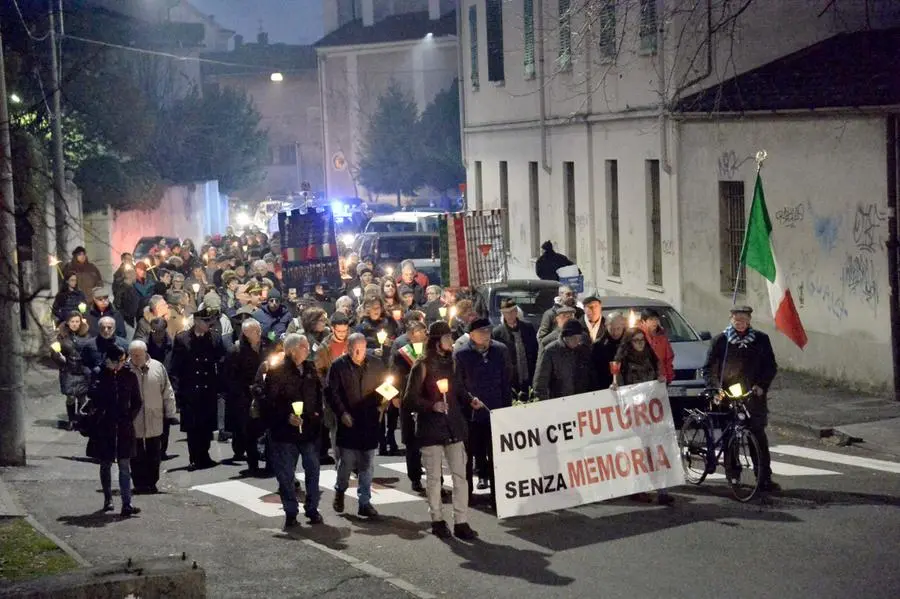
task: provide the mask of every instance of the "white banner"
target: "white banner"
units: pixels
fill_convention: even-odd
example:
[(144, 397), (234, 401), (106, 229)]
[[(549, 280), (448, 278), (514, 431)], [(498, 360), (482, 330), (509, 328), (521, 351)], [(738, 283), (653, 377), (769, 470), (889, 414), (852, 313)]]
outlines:
[(632, 494), (684, 484), (684, 474), (665, 385), (656, 381), (619, 388), (617, 392), (606, 390), (491, 411), (493, 454), (498, 519), (562, 509)]

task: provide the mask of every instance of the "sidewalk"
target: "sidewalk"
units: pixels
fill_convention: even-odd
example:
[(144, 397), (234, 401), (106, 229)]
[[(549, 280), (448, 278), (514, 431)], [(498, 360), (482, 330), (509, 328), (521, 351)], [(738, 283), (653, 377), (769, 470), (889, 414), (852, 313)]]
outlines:
[(796, 372), (782, 371), (777, 376), (769, 393), (770, 424), (817, 437), (837, 437), (841, 443), (859, 444), (871, 450), (900, 457), (900, 403), (887, 397), (853, 391), (826, 383), (816, 377)]
[[(58, 419), (64, 416), (64, 401), (59, 392), (56, 372), (43, 365), (29, 364), (26, 389), (27, 466), (19, 468), (0, 468), (0, 503), (6, 511), (27, 512), (28, 518), (77, 555), (81, 564), (105, 565), (120, 564), (129, 557), (139, 560), (185, 554), (206, 570), (208, 597), (307, 597), (326, 596), (340, 599), (369, 595), (393, 599), (407, 599), (411, 596), (376, 574), (367, 574), (359, 564), (354, 565), (316, 547), (336, 547), (349, 532), (329, 524), (315, 529), (304, 527), (301, 536), (287, 537), (271, 527), (272, 523), (249, 516), (241, 509), (206, 500), (190, 490), (195, 481), (189, 472), (165, 473), (160, 481), (160, 495), (136, 497), (136, 502), (143, 510), (139, 517), (126, 520), (99, 511), (102, 502), (97, 465), (83, 456), (87, 440), (78, 433), (57, 429)], [(185, 453), (181, 434), (175, 433), (172, 438), (176, 453)]]

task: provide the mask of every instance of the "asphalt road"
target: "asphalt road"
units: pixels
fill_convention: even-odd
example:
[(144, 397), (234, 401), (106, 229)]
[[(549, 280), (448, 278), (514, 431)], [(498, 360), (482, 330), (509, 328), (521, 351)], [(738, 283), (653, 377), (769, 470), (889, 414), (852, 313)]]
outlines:
[[(840, 448), (774, 431), (772, 442), (785, 452), (773, 456), (783, 492), (769, 505), (736, 503), (722, 481), (675, 489), (676, 504), (670, 508), (619, 500), (557, 512), (502, 521), (475, 509), (469, 520), (482, 537), (474, 543), (438, 540), (430, 534), (426, 503), (410, 491), (405, 475), (397, 470), (403, 458), (379, 458), (374, 502), (385, 518), (376, 524), (355, 518), (356, 501), (348, 497), (346, 515), (336, 515), (331, 509), (332, 491), (325, 489), (322, 504), (325, 525), (284, 536), (277, 497), (265, 497), (277, 487), (274, 479), (242, 479), (242, 465), (225, 464), (195, 474), (185, 470), (186, 445), (178, 434), (170, 450), (182, 455), (164, 464), (163, 494), (134, 500), (144, 513), (129, 521), (96, 513), (102, 503), (96, 465), (82, 459), (85, 441), (79, 434), (53, 430), (51, 418), (34, 418), (29, 440), (30, 466), (2, 473), (29, 512), (94, 564), (134, 557), (187, 553), (207, 570), (210, 597), (567, 597), (641, 598), (670, 597), (841, 598), (896, 599), (900, 594), (900, 577), (894, 554), (900, 521), (900, 463), (853, 448)], [(232, 455), (228, 444), (214, 444), (214, 458), (223, 459)]]

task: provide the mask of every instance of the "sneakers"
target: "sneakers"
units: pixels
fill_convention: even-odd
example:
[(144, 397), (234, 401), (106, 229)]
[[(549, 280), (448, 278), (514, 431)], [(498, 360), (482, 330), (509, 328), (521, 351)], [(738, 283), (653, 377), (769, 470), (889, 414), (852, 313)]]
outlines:
[(345, 509), (345, 492), (336, 492), (333, 502), (333, 510), (337, 513), (343, 513)]
[(485, 490), (489, 488), (489, 482), (486, 478), (480, 477), (479, 478), (476, 488), (479, 490)]
[(293, 529), (299, 526), (296, 515), (290, 515), (285, 517), (285, 523), (282, 530), (287, 531)]
[(111, 498), (107, 500), (105, 500), (102, 510), (104, 512), (109, 512), (114, 510), (114, 509)]
[(322, 524), (324, 521), (322, 515), (317, 511), (306, 516), (310, 524), (313, 525)]
[(120, 515), (124, 518), (129, 518), (138, 514), (141, 512), (140, 508), (135, 507), (130, 505), (124, 505), (121, 510)]
[(358, 511), (358, 515), (370, 519), (376, 519), (380, 516), (376, 509), (370, 504), (359, 507)]
[(454, 524), (454, 530), (453, 532), (454, 536), (461, 540), (473, 540), (477, 538), (478, 534), (472, 529), (468, 523)]
[(446, 539), (452, 537), (451, 532), (444, 520), (432, 522), (432, 533), (436, 536), (441, 539)]
[(424, 486), (420, 480), (415, 480), (411, 482), (411, 487), (413, 491), (420, 494), (424, 494), (426, 491)]

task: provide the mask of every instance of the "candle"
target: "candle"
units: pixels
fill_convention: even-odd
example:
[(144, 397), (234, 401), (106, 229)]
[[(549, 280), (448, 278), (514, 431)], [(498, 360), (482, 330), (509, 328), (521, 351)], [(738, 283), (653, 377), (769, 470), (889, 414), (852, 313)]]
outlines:
[(59, 353), (61, 352), (61, 343), (57, 341), (51, 344), (51, 349), (56, 352)]
[(187, 330), (189, 324), (189, 320), (187, 317), (183, 317), (182, 320), (182, 322), (183, 330)]
[(355, 298), (360, 298), (362, 293), (362, 292), (361, 288), (357, 287), (353, 289), (353, 294), (357, 297)]
[(443, 306), (439, 307), (439, 314), (442, 319), (446, 317), (447, 315), (447, 308)]
[(632, 310), (631, 310), (629, 314), (628, 321), (628, 328), (632, 328), (636, 326), (638, 320), (638, 316), (636, 312)]
[(742, 386), (740, 383), (736, 383), (728, 387), (728, 392), (730, 396), (735, 398), (740, 397), (744, 395), (744, 391)]
[(243, 249), (244, 252), (247, 252), (248, 248), (247, 244), (246, 246), (245, 244), (242, 249)]
[(145, 264), (145, 265), (149, 267), (153, 265), (151, 259), (149, 258), (144, 258), (143, 261)]
[(394, 272), (394, 269), (391, 267), (386, 267), (384, 273), (385, 271), (385, 275), (389, 277), (393, 276)]
[(414, 353), (418, 356), (423, 352), (424, 347), (424, 343), (420, 342), (413, 342), (412, 345)]
[(192, 285), (192, 289), (195, 294), (199, 293), (201, 287), (199, 283), (195, 283), (193, 284)]
[(402, 310), (398, 309), (394, 309), (392, 312), (392, 315), (395, 321), (399, 321), (402, 317)]
[(449, 315), (451, 322), (456, 316), (457, 312), (457, 308), (453, 305), (449, 310)]
[(394, 377), (389, 375), (385, 379), (384, 383), (377, 388), (376, 391), (382, 398), (381, 404), (384, 405), (399, 394), (399, 390), (394, 386)]
[(274, 354), (269, 358), (268, 363), (269, 367), (275, 367), (283, 361), (284, 357), (284, 353), (277, 353), (279, 354)]
[(78, 309), (81, 313), (85, 313), (87, 309), (87, 305), (83, 302), (78, 304)]
[(49, 265), (51, 266), (55, 266), (61, 263), (61, 262), (56, 256), (50, 255), (49, 258)]
[(621, 366), (620, 362), (616, 361), (609, 362), (609, 368), (610, 372), (614, 377), (620, 373)]
[(449, 383), (448, 379), (441, 379), (436, 382), (438, 389), (442, 394), (446, 394), (449, 389)]
[(376, 335), (379, 345), (384, 345), (388, 337), (388, 335), (384, 330), (380, 330)]
[(292, 407), (294, 414), (299, 417), (303, 415), (304, 406), (304, 402), (300, 401), (292, 402)]

